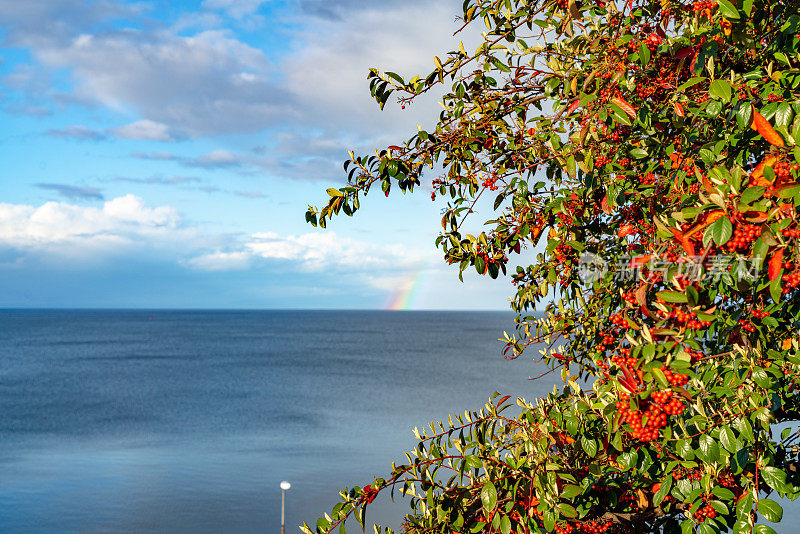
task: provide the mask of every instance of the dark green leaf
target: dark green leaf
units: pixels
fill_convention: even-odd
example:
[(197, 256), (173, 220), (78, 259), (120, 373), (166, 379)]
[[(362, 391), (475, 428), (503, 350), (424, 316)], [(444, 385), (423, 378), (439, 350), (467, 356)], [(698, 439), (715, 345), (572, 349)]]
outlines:
[(757, 507), (758, 512), (767, 520), (774, 523), (779, 522), (783, 516), (783, 509), (778, 503), (770, 499), (765, 498), (759, 501)]

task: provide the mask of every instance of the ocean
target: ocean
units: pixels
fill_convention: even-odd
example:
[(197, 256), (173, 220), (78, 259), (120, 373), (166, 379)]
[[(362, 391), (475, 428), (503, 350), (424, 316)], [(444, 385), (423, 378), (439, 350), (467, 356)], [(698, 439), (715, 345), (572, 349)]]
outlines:
[[(296, 532), (301, 521), (312, 523), (335, 504), (339, 488), (368, 483), (414, 446), (413, 428), (467, 409), (479, 409), (494, 391), (533, 398), (552, 390), (553, 378), (529, 381), (543, 369), (526, 360), (505, 361), (498, 338), (514, 329), (512, 313), (339, 311), (0, 311), (0, 533), (278, 533), (280, 528), (281, 480), (293, 484), (286, 494), (286, 532)], [(383, 499), (373, 504), (366, 520), (398, 526), (406, 505)]]
[[(468, 409), (480, 409), (494, 391), (533, 399), (551, 391), (557, 375), (529, 381), (545, 369), (530, 362), (537, 349), (532, 346), (528, 358), (507, 362), (498, 338), (514, 327), (511, 313), (339, 311), (0, 311), (0, 534), (150, 534), (256, 534), (280, 532), (281, 480), (292, 483), (286, 495), (286, 532), (296, 533), (302, 520), (312, 524), (334, 505), (343, 486), (364, 485), (389, 472), (391, 463), (416, 445), (411, 429)], [(368, 509), (367, 521), (399, 526), (407, 504), (379, 498)], [(800, 515), (796, 505), (783, 501), (785, 515), (778, 532), (800, 532)]]

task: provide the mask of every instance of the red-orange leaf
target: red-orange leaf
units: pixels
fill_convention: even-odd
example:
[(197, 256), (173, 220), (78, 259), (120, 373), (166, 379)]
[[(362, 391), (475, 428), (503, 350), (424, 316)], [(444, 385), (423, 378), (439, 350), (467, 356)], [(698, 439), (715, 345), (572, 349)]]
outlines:
[(608, 203), (608, 198), (606, 194), (601, 201), (601, 207), (603, 212), (607, 214), (611, 214), (613, 211), (610, 207)]
[(684, 234), (679, 231), (675, 229), (670, 229), (673, 235), (680, 243), (686, 252), (691, 256), (695, 256), (695, 250), (694, 245)]
[(641, 256), (637, 256), (631, 259), (630, 264), (630, 268), (634, 269), (642, 265), (648, 264), (652, 258), (652, 255), (643, 255)]
[(567, 109), (564, 116), (568, 116), (572, 114), (580, 105), (580, 100), (578, 99), (570, 105)]
[(775, 156), (769, 156), (759, 163), (753, 171), (750, 176), (751, 176), (752, 184), (756, 186), (768, 186), (773, 183), (763, 177), (765, 167), (771, 167), (777, 162), (778, 158)]
[(784, 249), (780, 248), (775, 253), (770, 259), (768, 263), (768, 273), (770, 281), (776, 280), (779, 276), (782, 268), (783, 262)]
[(635, 225), (629, 223), (627, 224), (622, 225), (618, 231), (618, 235), (619, 237), (623, 237), (631, 234), (636, 232), (637, 230), (635, 226)]
[(681, 104), (676, 102), (673, 105), (674, 110), (675, 114), (681, 117), (685, 117), (685, 113), (683, 108)]
[(780, 135), (774, 129), (766, 118), (758, 112), (754, 110), (753, 113), (753, 120), (750, 127), (755, 130), (760, 134), (772, 145), (780, 147), (784, 147), (785, 145), (784, 141)]
[(629, 118), (634, 119), (637, 117), (635, 109), (627, 102), (620, 98), (616, 97), (611, 99), (611, 102), (615, 104), (621, 108)]

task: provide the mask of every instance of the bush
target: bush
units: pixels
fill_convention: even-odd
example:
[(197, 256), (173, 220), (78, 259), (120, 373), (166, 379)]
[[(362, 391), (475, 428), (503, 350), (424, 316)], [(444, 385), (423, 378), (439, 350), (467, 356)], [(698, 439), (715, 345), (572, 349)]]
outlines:
[[(509, 272), (516, 289), (511, 307), (518, 313), (517, 334), (506, 339), (509, 359), (545, 343), (543, 359), (562, 373), (564, 388), (532, 404), (517, 398), (519, 416), (505, 416), (511, 397), (495, 398), (484, 408), (431, 426), (405, 464), (367, 486), (341, 492), (342, 501), (315, 525), (317, 532), (329, 532), (353, 514), (364, 524), (364, 510), (380, 491), (398, 488), (411, 504), (403, 529), (407, 532), (597, 533), (602, 532), (775, 532), (761, 521), (779, 522), (783, 512), (775, 497), (798, 497), (799, 340), (800, 229), (798, 225), (800, 142), (800, 2), (751, 0), (681, 1), (465, 0), (463, 25), (486, 25), (485, 40), (473, 53), (460, 47), (438, 59), (430, 75), (408, 79), (373, 69), (369, 74), (371, 93), (382, 108), (392, 94), (404, 105), (438, 85), (450, 84), (435, 130), (418, 132), (404, 144), (346, 162), (348, 186), (330, 190), (325, 207), (308, 209), (307, 221), (324, 227), (333, 214), (354, 214), (362, 197), (379, 184), (383, 193), (419, 189), (425, 166), (442, 165), (432, 196), (447, 199), (438, 245), (448, 263), (494, 277)], [(494, 212), (485, 233), (462, 235), (463, 224), (480, 198), (494, 196)], [(510, 258), (531, 259), (530, 265), (510, 268)]]

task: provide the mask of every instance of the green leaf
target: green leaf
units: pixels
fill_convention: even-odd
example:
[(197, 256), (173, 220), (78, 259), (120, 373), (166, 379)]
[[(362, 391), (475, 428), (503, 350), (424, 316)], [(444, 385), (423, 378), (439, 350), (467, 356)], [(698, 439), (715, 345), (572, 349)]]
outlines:
[(720, 486), (716, 486), (712, 489), (712, 493), (720, 499), (727, 501), (733, 501), (735, 498), (735, 494), (728, 489), (724, 488)]
[(550, 531), (554, 530), (557, 516), (553, 510), (548, 509), (543, 512), (542, 515), (543, 524), (546, 530)]
[(699, 77), (694, 77), (690, 79), (677, 88), (677, 92), (682, 92), (691, 87), (706, 80), (706, 78), (701, 76)]
[(688, 303), (688, 297), (683, 293), (676, 291), (669, 290), (665, 290), (656, 293), (656, 297), (661, 300), (665, 302), (676, 303)]
[(741, 202), (747, 204), (751, 204), (755, 201), (762, 198), (764, 191), (764, 187), (758, 186), (748, 187), (741, 195)]
[(593, 439), (584, 436), (580, 438), (581, 444), (583, 449), (589, 457), (593, 457), (596, 455), (598, 448), (597, 442)]
[(611, 112), (612, 117), (613, 117), (615, 122), (627, 126), (631, 126), (631, 120), (623, 110), (619, 106), (612, 102), (610, 102), (609, 105)]
[(700, 437), (699, 444), (699, 456), (705, 461), (710, 463), (719, 461), (719, 447), (716, 441), (712, 437), (707, 434), (705, 434)]
[(758, 385), (762, 387), (767, 389), (771, 387), (773, 383), (772, 379), (763, 368), (757, 368), (753, 370), (753, 371), (751, 376), (754, 382)]
[(757, 508), (758, 512), (766, 519), (771, 522), (776, 523), (782, 519), (783, 515), (783, 509), (778, 503), (770, 499), (766, 498), (759, 500)]
[(721, 429), (720, 436), (720, 441), (725, 449), (732, 453), (736, 453), (740, 446), (734, 435), (733, 431), (726, 425)]
[(761, 524), (760, 525), (756, 525), (752, 531), (756, 534), (777, 534), (776, 531), (769, 526)]
[(639, 47), (639, 55), (640, 63), (645, 68), (650, 61), (651, 56), (650, 51), (648, 47), (644, 42), (640, 42)]
[(500, 529), (502, 534), (509, 534), (511, 531), (511, 522), (509, 518), (510, 517), (503, 515), (500, 521)]
[(653, 504), (657, 506), (662, 502), (667, 495), (668, 495), (673, 483), (673, 479), (672, 475), (667, 475), (662, 481), (659, 490), (654, 494), (653, 499)]
[(764, 480), (770, 487), (779, 492), (786, 491), (786, 473), (780, 469), (774, 466), (767, 466), (761, 469), (761, 474)]
[(778, 107), (775, 114), (775, 126), (788, 126), (792, 120), (793, 112), (792, 108), (789, 102), (782, 102)]
[(730, 82), (722, 79), (718, 79), (713, 81), (710, 85), (709, 92), (712, 97), (725, 102), (730, 102), (732, 94), (733, 87)]
[(578, 495), (583, 494), (583, 489), (579, 486), (572, 484), (568, 484), (563, 487), (561, 494), (562, 497), (568, 499), (572, 499)]
[(730, 19), (740, 19), (740, 14), (736, 7), (732, 3), (727, 0), (717, 0), (720, 10), (724, 16)]
[(562, 515), (568, 518), (577, 518), (577, 512), (574, 507), (567, 503), (558, 503), (557, 508)]
[(742, 130), (749, 130), (753, 120), (753, 110), (752, 105), (748, 102), (744, 102), (739, 108), (736, 115), (738, 127)]
[(709, 227), (709, 230), (714, 241), (717, 245), (721, 246), (729, 241), (733, 234), (733, 227), (730, 219), (726, 216), (722, 216)]
[(491, 481), (486, 481), (481, 490), (480, 495), (484, 510), (488, 513), (495, 509), (497, 499), (497, 491), (494, 485)]
[(483, 275), (486, 269), (486, 264), (485, 259), (481, 256), (477, 256), (475, 259), (475, 263), (474, 263), (477, 273)]

